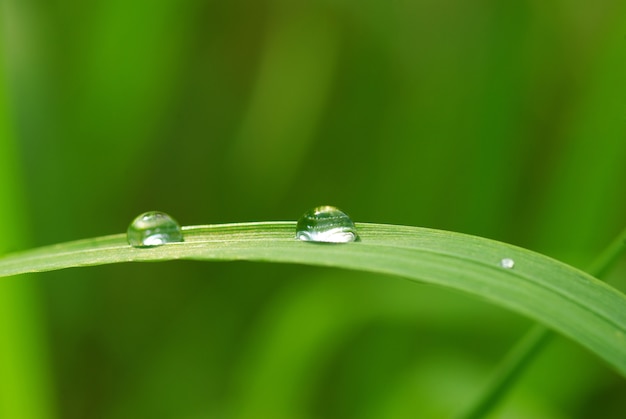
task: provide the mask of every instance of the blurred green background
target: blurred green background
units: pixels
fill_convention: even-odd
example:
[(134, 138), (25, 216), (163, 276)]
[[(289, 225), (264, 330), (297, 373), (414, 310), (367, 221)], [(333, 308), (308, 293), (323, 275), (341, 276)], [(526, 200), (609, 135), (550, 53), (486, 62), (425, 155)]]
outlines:
[[(184, 225), (267, 220), (292, 220), (319, 203), (337, 205), (358, 221), (405, 224), (460, 231), (529, 247), (583, 268), (626, 224), (626, 3), (621, 0), (479, 1), (236, 0), (228, 2), (189, 0), (127, 0), (91, 1), (0, 0), (1, 31), (0, 98), (0, 212), (4, 232), (0, 252), (123, 231), (138, 213), (149, 210), (167, 211)], [(531, 324), (527, 319), (467, 296), (390, 277), (310, 267), (240, 263), (172, 263), (105, 266), (4, 279), (0, 282), (0, 418), (383, 418), (446, 417), (459, 412), (477, 396), (496, 363)], [(493, 418), (621, 418), (626, 408), (626, 382), (591, 354), (565, 339), (558, 339), (543, 353)], [(614, 286), (625, 289), (626, 262), (612, 274)]]

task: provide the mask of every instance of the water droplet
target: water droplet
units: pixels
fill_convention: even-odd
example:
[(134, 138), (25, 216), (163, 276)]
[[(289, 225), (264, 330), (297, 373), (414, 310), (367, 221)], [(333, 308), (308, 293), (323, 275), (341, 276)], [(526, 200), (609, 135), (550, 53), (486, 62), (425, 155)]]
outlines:
[(513, 259), (509, 258), (502, 258), (499, 265), (504, 268), (508, 269), (512, 269), (514, 267), (515, 263), (515, 262)]
[(355, 241), (359, 239), (355, 225), (348, 215), (335, 207), (331, 206), (318, 206), (308, 211), (298, 220), (296, 228), (296, 238), (303, 241), (334, 243), (346, 243)]
[(155, 211), (151, 211), (142, 214), (134, 219), (128, 228), (127, 233), (128, 243), (134, 247), (150, 247), (159, 246), (167, 243), (182, 242), (183, 238), (180, 225), (170, 216), (166, 213)]

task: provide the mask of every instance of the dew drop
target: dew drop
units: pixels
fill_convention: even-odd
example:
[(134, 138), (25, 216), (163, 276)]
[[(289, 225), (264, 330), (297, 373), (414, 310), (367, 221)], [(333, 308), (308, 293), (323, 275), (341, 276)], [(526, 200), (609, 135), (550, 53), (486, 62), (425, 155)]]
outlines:
[(297, 223), (296, 230), (296, 238), (303, 241), (331, 243), (345, 243), (357, 241), (359, 238), (354, 224), (350, 217), (336, 207), (330, 206), (318, 206), (304, 213)]
[(509, 258), (504, 258), (500, 261), (499, 265), (504, 268), (508, 269), (512, 269), (514, 267), (515, 263), (515, 262), (513, 259)]
[(166, 213), (155, 211), (151, 211), (139, 215), (132, 222), (128, 228), (127, 233), (127, 238), (130, 245), (140, 248), (158, 246), (169, 243), (182, 242), (183, 238), (180, 225), (170, 216)]

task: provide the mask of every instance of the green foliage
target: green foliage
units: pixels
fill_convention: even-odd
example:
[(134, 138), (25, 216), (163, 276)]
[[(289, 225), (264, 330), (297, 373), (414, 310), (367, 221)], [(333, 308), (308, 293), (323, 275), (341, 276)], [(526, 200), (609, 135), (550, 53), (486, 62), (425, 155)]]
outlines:
[[(585, 266), (625, 224), (626, 149), (624, 32), (626, 28), (626, 3), (620, 0), (535, 2), (404, 2), (236, 0), (228, 2), (189, 0), (54, 2), (39, 0), (3, 0), (0, 4), (3, 69), (0, 147), (0, 212), (3, 222), (2, 252), (121, 232), (142, 211), (163, 210), (185, 225), (260, 220), (292, 220), (314, 205), (331, 204), (346, 210), (356, 220), (457, 231), (519, 245), (576, 266)], [(118, 264), (2, 279), (25, 291), (20, 305), (2, 304), (14, 334), (0, 336), (9, 359), (20, 360), (21, 387), (6, 399), (29, 401), (43, 416), (69, 418), (91, 417), (362, 418), (446, 417), (471, 404), (497, 363), (530, 325), (526, 317), (442, 288), (391, 280), (386, 275), (302, 266), (238, 263), (220, 264), (179, 261), (162, 264)], [(626, 383), (618, 373), (570, 341), (556, 339), (525, 373), (502, 409), (502, 415), (545, 418), (622, 417), (625, 406)], [(625, 289), (623, 261), (608, 276), (615, 289)], [(2, 388), (16, 379), (0, 371)]]
[[(18, 417), (26, 419), (45, 419), (54, 417), (50, 367), (45, 348), (46, 337), (41, 322), (41, 307), (36, 291), (37, 285), (29, 281), (23, 281), (19, 278), (11, 278), (0, 282), (0, 360), (0, 417)], [(0, 241), (0, 254), (16, 249), (27, 244), (28, 240), (27, 225), (24, 214), (25, 208), (23, 185), (21, 181), (19, 160), (17, 156), (17, 146), (14, 134), (13, 117), (9, 103), (3, 58), (3, 46), (0, 42), (0, 219), (7, 221), (3, 231), (4, 239)]]

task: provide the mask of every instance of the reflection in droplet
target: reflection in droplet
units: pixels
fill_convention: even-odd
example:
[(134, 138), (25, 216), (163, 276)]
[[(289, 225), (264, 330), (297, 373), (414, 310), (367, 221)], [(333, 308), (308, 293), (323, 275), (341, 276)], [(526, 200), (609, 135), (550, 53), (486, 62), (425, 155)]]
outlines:
[(296, 238), (303, 241), (331, 243), (344, 243), (353, 242), (359, 239), (355, 225), (348, 215), (335, 207), (331, 206), (318, 206), (308, 211), (298, 220), (296, 230)]
[(134, 219), (128, 228), (127, 233), (128, 243), (134, 247), (151, 247), (158, 246), (169, 243), (182, 242), (183, 238), (180, 225), (170, 216), (162, 212), (155, 211), (151, 211), (142, 214)]

